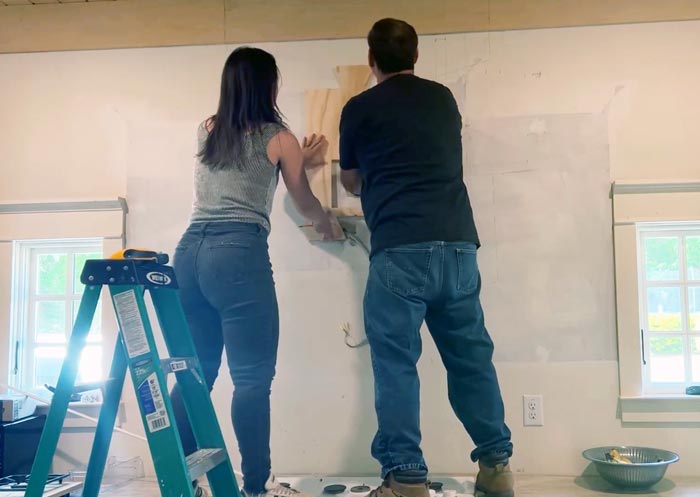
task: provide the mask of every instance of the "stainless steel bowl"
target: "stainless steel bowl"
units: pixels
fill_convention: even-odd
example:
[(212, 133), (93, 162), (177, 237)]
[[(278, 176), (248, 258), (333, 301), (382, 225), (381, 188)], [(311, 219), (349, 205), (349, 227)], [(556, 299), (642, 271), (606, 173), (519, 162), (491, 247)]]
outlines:
[[(680, 456), (672, 452), (660, 449), (641, 447), (610, 446), (589, 449), (583, 452), (583, 457), (593, 463), (599, 473), (605, 480), (622, 489), (647, 489), (662, 480), (669, 465), (678, 461)], [(621, 455), (631, 460), (632, 464), (625, 464), (609, 461), (606, 457), (615, 448)]]

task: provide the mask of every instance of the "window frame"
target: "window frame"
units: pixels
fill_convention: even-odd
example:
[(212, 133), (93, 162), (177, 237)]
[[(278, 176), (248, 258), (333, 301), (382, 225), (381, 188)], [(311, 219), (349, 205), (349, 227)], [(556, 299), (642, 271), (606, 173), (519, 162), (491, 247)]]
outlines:
[[(13, 241), (13, 256), (10, 352), (9, 384), (20, 389), (34, 391), (39, 387), (34, 385), (36, 374), (35, 352), (38, 347), (59, 348), (66, 348), (72, 331), (73, 305), (81, 300), (74, 285), (74, 255), (91, 251), (104, 254), (105, 239), (97, 237), (85, 238), (45, 239), (17, 240)], [(55, 253), (64, 250), (68, 258), (66, 271), (69, 278), (65, 293), (53, 295), (37, 295), (38, 280), (37, 270), (38, 257), (45, 254)], [(62, 300), (66, 307), (65, 326), (65, 340), (61, 342), (44, 342), (37, 340), (35, 329), (35, 307), (37, 302)], [(98, 340), (88, 340), (86, 346), (100, 347), (100, 355), (104, 358), (105, 339), (103, 329)], [(104, 363), (101, 372), (104, 377)]]
[[(700, 331), (691, 330), (688, 292), (691, 286), (700, 286), (700, 280), (688, 280), (686, 249), (686, 238), (700, 236), (700, 223), (690, 222), (636, 222), (637, 242), (637, 273), (639, 296), (639, 318), (642, 346), (642, 391), (644, 395), (668, 394), (673, 395), (683, 395), (686, 387), (698, 383), (693, 381), (692, 358), (692, 338), (700, 336)], [(651, 377), (651, 338), (661, 336), (671, 338), (681, 338), (683, 342), (685, 382), (652, 382)], [(647, 293), (649, 288), (655, 287), (665, 288), (672, 287), (680, 289), (681, 320), (681, 330), (655, 332), (650, 330)], [(667, 280), (651, 281), (647, 279), (646, 264), (646, 239), (659, 237), (678, 237), (679, 276), (678, 280)]]
[(700, 423), (700, 397), (681, 394), (645, 394), (643, 390), (642, 365), (642, 356), (639, 321), (638, 256), (637, 223), (700, 223), (700, 178), (678, 182), (614, 181), (611, 188), (612, 214), (612, 227), (614, 235), (613, 256), (615, 263), (615, 288), (618, 354), (619, 390), (618, 417), (623, 424), (690, 423)]

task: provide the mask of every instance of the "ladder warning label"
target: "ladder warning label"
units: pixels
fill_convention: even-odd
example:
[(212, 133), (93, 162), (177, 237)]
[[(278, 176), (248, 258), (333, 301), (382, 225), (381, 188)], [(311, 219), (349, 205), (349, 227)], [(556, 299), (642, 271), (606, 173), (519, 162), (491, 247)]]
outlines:
[(174, 361), (170, 364), (170, 368), (172, 372), (176, 372), (181, 371), (188, 369), (187, 361), (182, 360), (184, 361)]
[(134, 290), (130, 290), (113, 296), (115, 308), (126, 346), (129, 358), (133, 358), (150, 352), (149, 345)]
[(156, 373), (152, 373), (138, 386), (138, 395), (145, 417), (148, 428), (151, 433), (170, 427), (170, 423), (163, 399), (163, 397)]

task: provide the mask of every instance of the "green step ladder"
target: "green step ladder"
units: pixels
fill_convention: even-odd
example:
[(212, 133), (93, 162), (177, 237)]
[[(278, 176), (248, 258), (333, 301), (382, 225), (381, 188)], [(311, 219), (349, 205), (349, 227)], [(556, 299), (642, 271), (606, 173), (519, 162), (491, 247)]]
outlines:
[[(80, 356), (86, 342), (103, 286), (108, 286), (120, 329), (114, 352), (109, 378), (104, 387), (104, 400), (100, 413), (83, 489), (83, 497), (98, 497), (127, 370), (130, 372), (162, 497), (194, 497), (193, 481), (206, 474), (214, 497), (240, 497), (239, 489), (209, 393), (194, 347), (178, 295), (175, 275), (166, 254), (136, 250), (125, 250), (114, 256), (119, 258), (86, 261), (80, 280), (85, 286), (75, 323), (31, 473), (25, 497), (42, 497), (76, 381)], [(166, 380), (167, 374), (175, 374), (198, 448), (195, 453), (185, 457), (176, 425)], [(156, 347), (144, 297), (148, 290), (171, 358), (161, 360)]]

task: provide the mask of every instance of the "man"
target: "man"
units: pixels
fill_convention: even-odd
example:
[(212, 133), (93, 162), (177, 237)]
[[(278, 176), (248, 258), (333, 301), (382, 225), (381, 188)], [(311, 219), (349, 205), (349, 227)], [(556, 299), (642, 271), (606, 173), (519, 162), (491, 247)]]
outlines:
[(368, 35), (369, 63), (379, 84), (349, 101), (343, 110), (340, 126), (340, 160), (342, 185), (350, 192), (361, 196), (364, 213), (372, 238), (371, 261), (364, 306), (366, 332), (371, 348), (374, 373), (378, 430), (372, 446), (372, 455), (381, 463), (384, 483), (371, 497), (428, 497), (427, 469), (420, 446), (419, 403), (419, 380), (416, 367), (421, 351), (420, 330), (424, 319), (438, 348), (447, 371), (449, 398), (454, 411), (477, 446), (471, 458), (479, 463), (476, 494), (486, 497), (513, 497), (513, 478), (507, 461), (512, 454), (511, 434), (504, 421), (504, 408), (492, 358), (493, 344), (485, 327), (479, 296), (481, 283), (475, 255), (479, 242), (463, 177), (460, 112), (450, 91), (443, 85), (414, 76), (414, 66), (418, 56), (418, 39), (414, 28), (401, 20), (385, 19), (377, 22)]

